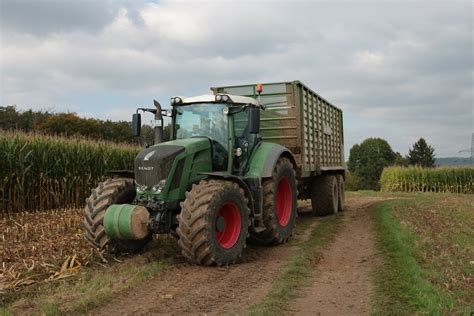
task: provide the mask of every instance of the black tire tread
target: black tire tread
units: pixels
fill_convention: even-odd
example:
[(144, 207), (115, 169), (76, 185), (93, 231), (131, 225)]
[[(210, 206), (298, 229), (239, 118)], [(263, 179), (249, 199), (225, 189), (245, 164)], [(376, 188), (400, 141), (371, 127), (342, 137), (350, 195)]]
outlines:
[[(282, 157), (276, 162), (272, 178), (265, 179), (262, 184), (263, 188), (263, 221), (266, 228), (265, 231), (251, 235), (252, 240), (259, 244), (268, 245), (287, 243), (291, 238), (291, 236), (282, 236), (277, 228), (277, 224), (276, 215), (274, 211), (275, 205), (275, 183), (279, 183), (276, 177), (279, 173), (280, 169), (285, 166), (289, 166), (293, 170), (293, 174), (296, 180), (296, 173), (291, 162), (288, 158)], [(293, 189), (297, 190), (297, 186)], [(296, 196), (298, 196), (298, 192), (296, 192)]]
[[(186, 193), (186, 199), (181, 204), (181, 213), (177, 216), (179, 224), (176, 232), (179, 237), (178, 243), (181, 248), (183, 256), (195, 263), (203, 265), (210, 265), (215, 264), (219, 265), (230, 264), (234, 264), (236, 260), (232, 262), (219, 262), (209, 245), (211, 236), (210, 237), (207, 229), (210, 224), (207, 219), (208, 211), (208, 204), (225, 186), (229, 186), (238, 191), (243, 196), (246, 207), (245, 213), (250, 215), (250, 210), (248, 207), (248, 201), (242, 188), (235, 183), (229, 181), (212, 179), (210, 180), (202, 180), (197, 184), (193, 184), (191, 190)], [(243, 248), (247, 247), (244, 238)]]
[[(325, 175), (319, 177), (314, 180), (312, 185), (311, 192), (311, 197), (313, 214), (318, 216), (322, 216), (331, 215), (337, 213), (338, 205), (334, 211), (333, 202), (333, 186), (338, 184), (335, 176), (331, 175)], [(337, 199), (337, 195), (335, 198)]]
[[(96, 188), (92, 190), (90, 197), (86, 199), (86, 204), (83, 210), (83, 225), (85, 229), (85, 239), (94, 247), (102, 252), (108, 248), (112, 252), (129, 252), (141, 249), (151, 239), (151, 235), (143, 240), (131, 241), (121, 241), (111, 240), (106, 234), (103, 225), (103, 221), (106, 209), (117, 200), (117, 198), (127, 190), (134, 186), (134, 180), (127, 178), (112, 178), (100, 183)], [(127, 201), (131, 203), (133, 201)]]
[(340, 212), (344, 211), (345, 207), (345, 196), (344, 179), (342, 175), (338, 174), (336, 176), (338, 187), (338, 212)]

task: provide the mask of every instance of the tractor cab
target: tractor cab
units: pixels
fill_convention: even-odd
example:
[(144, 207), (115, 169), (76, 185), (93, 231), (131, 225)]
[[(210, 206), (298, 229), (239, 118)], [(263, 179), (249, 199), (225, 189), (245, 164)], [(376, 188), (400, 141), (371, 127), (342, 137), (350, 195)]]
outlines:
[(223, 94), (205, 95), (188, 98), (175, 97), (170, 100), (173, 108), (172, 127), (172, 140), (202, 137), (209, 139), (212, 147), (212, 153), (213, 171), (226, 171), (230, 174), (240, 173), (245, 165), (251, 152), (255, 145), (258, 132), (259, 114), (259, 106), (256, 100), (252, 98)]
[(247, 165), (251, 152), (259, 142), (260, 105), (254, 98), (224, 94), (204, 95), (193, 97), (171, 97), (171, 110), (162, 110), (160, 105), (155, 101), (156, 110), (152, 109), (139, 108), (132, 119), (134, 136), (140, 136), (141, 117), (138, 111), (147, 111), (155, 114), (155, 135), (155, 145), (162, 143), (163, 114), (172, 119), (171, 140), (176, 141), (194, 138), (207, 138), (210, 144), (212, 155), (212, 171), (218, 171), (241, 175)]

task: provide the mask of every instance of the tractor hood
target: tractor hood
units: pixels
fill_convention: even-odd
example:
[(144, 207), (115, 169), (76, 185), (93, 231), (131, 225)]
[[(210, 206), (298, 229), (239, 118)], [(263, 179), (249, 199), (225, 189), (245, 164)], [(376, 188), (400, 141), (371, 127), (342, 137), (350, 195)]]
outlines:
[(206, 138), (192, 138), (188, 139), (176, 140), (159, 144), (145, 149), (138, 154), (135, 160), (135, 179), (137, 186), (144, 190), (152, 190), (152, 188), (158, 185), (162, 180), (166, 180), (168, 177), (176, 157), (181, 153), (185, 151), (190, 154), (200, 150), (205, 149), (210, 147), (210, 141)]

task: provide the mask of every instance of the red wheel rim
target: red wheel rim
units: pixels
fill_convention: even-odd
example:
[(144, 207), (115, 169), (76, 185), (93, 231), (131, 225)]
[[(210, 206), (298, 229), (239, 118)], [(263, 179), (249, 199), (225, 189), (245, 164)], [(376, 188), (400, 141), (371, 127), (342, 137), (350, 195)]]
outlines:
[(276, 195), (276, 214), (278, 221), (281, 226), (286, 226), (289, 222), (291, 216), (293, 203), (292, 198), (292, 190), (289, 179), (286, 176), (281, 178), (278, 184)]
[[(223, 248), (228, 249), (233, 247), (236, 243), (239, 238), (240, 234), (241, 226), (241, 219), (240, 210), (237, 205), (233, 202), (228, 202), (222, 205), (217, 214), (215, 229), (215, 233), (216, 239), (219, 245)], [(219, 220), (224, 221), (223, 226), (220, 231), (217, 223)]]

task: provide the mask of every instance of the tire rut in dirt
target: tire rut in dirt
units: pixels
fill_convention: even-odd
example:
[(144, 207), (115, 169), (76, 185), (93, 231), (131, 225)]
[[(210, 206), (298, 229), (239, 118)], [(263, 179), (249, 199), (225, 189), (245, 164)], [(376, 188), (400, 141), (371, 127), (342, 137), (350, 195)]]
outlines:
[(307, 278), (307, 283), (297, 290), (296, 297), (289, 302), (286, 314), (305, 315), (369, 315), (371, 311), (371, 296), (373, 292), (372, 275), (373, 269), (378, 266), (375, 235), (370, 212), (371, 206), (381, 200), (374, 198), (350, 198), (347, 209), (342, 218), (342, 224), (336, 237), (321, 254), (321, 259), (311, 276)]

